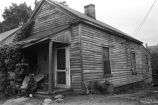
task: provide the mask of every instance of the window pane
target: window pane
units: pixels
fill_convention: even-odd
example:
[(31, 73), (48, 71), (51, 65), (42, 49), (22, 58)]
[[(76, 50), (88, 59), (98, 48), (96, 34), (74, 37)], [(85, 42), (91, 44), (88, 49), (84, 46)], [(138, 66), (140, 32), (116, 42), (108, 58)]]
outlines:
[(145, 63), (148, 64), (148, 58), (146, 54), (145, 57)]
[(66, 49), (58, 49), (57, 52), (57, 69), (60, 70), (65, 70), (66, 66), (66, 64), (64, 63), (66, 63), (65, 50)]
[(110, 61), (104, 61), (104, 74), (111, 74)]
[(60, 84), (66, 84), (66, 73), (64, 72), (57, 72), (57, 83)]
[(103, 48), (103, 59), (105, 60), (109, 60), (109, 48)]
[(135, 53), (133, 51), (131, 54), (131, 65), (133, 69), (134, 67), (134, 71), (136, 68), (136, 64), (135, 57)]
[(148, 58), (148, 57), (145, 53), (144, 57), (145, 57), (144, 61), (147, 71), (149, 71)]
[(111, 74), (110, 62), (109, 55), (109, 48), (103, 48), (103, 64), (104, 74)]

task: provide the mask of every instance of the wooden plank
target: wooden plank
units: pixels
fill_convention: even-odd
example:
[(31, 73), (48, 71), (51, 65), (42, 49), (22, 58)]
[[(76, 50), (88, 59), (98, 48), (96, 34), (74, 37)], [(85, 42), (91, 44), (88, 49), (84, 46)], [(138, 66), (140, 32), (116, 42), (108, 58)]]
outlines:
[(83, 57), (82, 49), (83, 47), (81, 37), (82, 39), (82, 33), (81, 35), (82, 30), (82, 26), (83, 25), (79, 24), (79, 30), (80, 44), (80, 57), (81, 71), (81, 85), (83, 90), (84, 88), (84, 79), (83, 66), (83, 58), (82, 55)]
[(53, 41), (50, 41), (49, 44), (49, 78), (48, 83), (49, 81), (48, 90), (51, 94), (53, 87)]
[(30, 79), (30, 76), (25, 76), (24, 81), (23, 79), (22, 86), (19, 88), (23, 89), (27, 89)]
[[(135, 79), (133, 79), (133, 76), (131, 70), (131, 64), (130, 55), (131, 51), (135, 51), (136, 55), (136, 73), (137, 71), (138, 75), (142, 75), (142, 68), (143, 70), (141, 56), (142, 56), (140, 46), (139, 44), (132, 42), (123, 38), (112, 35), (109, 34), (100, 30), (90, 27), (86, 25), (83, 25), (82, 30), (82, 40), (83, 46), (82, 50), (83, 54), (83, 62), (84, 78), (87, 79), (104, 79), (103, 71), (102, 66), (104, 65), (100, 62), (102, 62), (102, 45), (105, 45), (110, 48), (110, 59), (111, 65), (112, 77), (108, 78), (110, 80), (115, 84), (119, 84), (122, 85), (138, 81), (140, 81), (141, 77), (139, 80)], [(114, 47), (110, 47), (111, 44)]]
[(71, 78), (71, 88), (73, 88), (75, 92), (76, 91), (81, 90), (82, 81), (81, 78), (81, 71), (82, 73), (81, 64), (81, 59), (80, 50), (81, 52), (80, 43), (79, 30), (79, 26), (73, 26), (71, 29), (71, 38), (70, 53), (70, 62)]

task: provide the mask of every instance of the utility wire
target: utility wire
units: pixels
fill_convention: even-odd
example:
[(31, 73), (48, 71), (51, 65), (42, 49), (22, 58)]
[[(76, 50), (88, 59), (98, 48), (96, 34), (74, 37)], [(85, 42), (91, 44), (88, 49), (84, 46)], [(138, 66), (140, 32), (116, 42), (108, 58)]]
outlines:
[(154, 1), (147, 13), (138, 27), (134, 32), (134, 35), (137, 35), (139, 33), (147, 19), (153, 7), (156, 2), (156, 0), (154, 0)]

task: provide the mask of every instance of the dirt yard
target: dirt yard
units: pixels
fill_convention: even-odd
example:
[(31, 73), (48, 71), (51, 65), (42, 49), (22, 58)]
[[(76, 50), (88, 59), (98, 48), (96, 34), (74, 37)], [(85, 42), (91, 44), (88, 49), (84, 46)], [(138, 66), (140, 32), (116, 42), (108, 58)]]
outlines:
[[(52, 104), (50, 105), (158, 105), (158, 91), (154, 89), (155, 90), (141, 90), (133, 93), (129, 93), (116, 95), (117, 94), (113, 95), (73, 95), (65, 96), (64, 101), (59, 103), (58, 103), (53, 100)], [(42, 105), (42, 103), (44, 99), (34, 98), (21, 97), (19, 98), (14, 98), (6, 100), (2, 100), (0, 101), (0, 105)]]

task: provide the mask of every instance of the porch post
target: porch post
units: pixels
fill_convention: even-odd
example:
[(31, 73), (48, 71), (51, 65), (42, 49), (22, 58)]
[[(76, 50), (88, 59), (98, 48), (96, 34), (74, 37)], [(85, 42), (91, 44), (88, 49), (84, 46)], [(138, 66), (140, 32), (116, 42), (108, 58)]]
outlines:
[(50, 41), (49, 44), (49, 77), (48, 84), (49, 82), (48, 86), (48, 90), (51, 94), (52, 91), (53, 83), (53, 75), (52, 77), (53, 73), (52, 75), (53, 71), (53, 41)]

